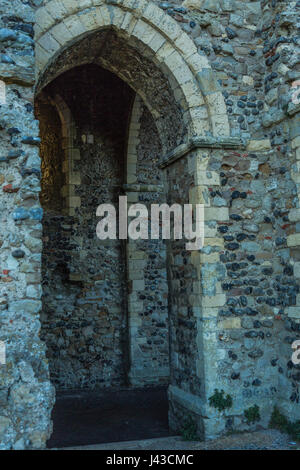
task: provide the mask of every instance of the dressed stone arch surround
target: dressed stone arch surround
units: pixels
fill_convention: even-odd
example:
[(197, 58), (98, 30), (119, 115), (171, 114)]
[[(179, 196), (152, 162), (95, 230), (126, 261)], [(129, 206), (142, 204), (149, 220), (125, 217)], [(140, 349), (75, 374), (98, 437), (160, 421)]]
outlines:
[[(169, 244), (167, 262), (169, 277), (169, 306), (171, 355), (170, 359), (171, 383), (169, 388), (170, 408), (169, 416), (171, 428), (178, 431), (186, 414), (191, 414), (195, 419), (199, 433), (207, 437), (212, 437), (223, 430), (224, 424), (209, 406), (208, 399), (217, 387), (229, 391), (227, 384), (218, 377), (218, 362), (221, 357), (218, 352), (218, 313), (227, 300), (221, 286), (223, 273), (219, 255), (224, 248), (224, 241), (212, 224), (221, 224), (229, 220), (229, 207), (213, 207), (209, 194), (211, 187), (220, 187), (220, 175), (210, 164), (214, 157), (220, 158), (224, 149), (231, 150), (245, 148), (240, 138), (230, 136), (230, 128), (223, 95), (206, 56), (199, 54), (194, 43), (172, 18), (153, 3), (145, 0), (69, 1), (52, 0), (37, 11), (35, 28), (36, 48), (36, 88), (37, 94), (55, 78), (74, 67), (86, 64), (97, 64), (114, 73), (127, 83), (136, 93), (137, 99), (147, 107), (157, 127), (162, 149), (159, 159), (164, 181), (164, 188), (169, 202), (200, 203), (205, 205), (206, 236), (204, 253), (194, 252), (177, 255), (184, 247), (174, 243)], [(131, 348), (132, 353), (130, 377), (132, 384), (138, 385), (141, 378), (137, 351), (134, 340), (138, 329), (134, 319), (141, 305), (136, 301), (136, 291), (129, 300), (129, 312), (132, 323)], [(127, 189), (129, 202), (138, 202), (141, 188), (135, 188), (133, 174), (128, 174)], [(183, 310), (188, 312), (189, 322), (179, 320)], [(135, 248), (129, 247), (128, 258), (135, 259)], [(188, 348), (182, 348), (182, 343), (188, 343)], [(137, 104), (133, 109), (133, 119)], [(146, 188), (151, 192), (155, 188)]]
[[(150, 1), (142, 0), (137, 2), (130, 0), (123, 0), (72, 2), (62, 2), (54, 0), (48, 3), (36, 12), (36, 69), (37, 79), (62, 50), (67, 48), (75, 41), (94, 31), (105, 28), (110, 28), (114, 30), (130, 44), (135, 44), (145, 57), (149, 57), (167, 76), (173, 91), (184, 112), (184, 120), (188, 127), (188, 137), (210, 133), (217, 137), (230, 135), (229, 127), (224, 100), (206, 57), (199, 55), (193, 41), (182, 30), (176, 22)], [(147, 95), (143, 98), (154, 114), (153, 104), (148, 102)], [(128, 77), (120, 76), (128, 82)], [(134, 90), (140, 94), (142, 90)]]
[[(92, 63), (100, 65), (119, 76), (135, 91), (137, 96), (132, 115), (132, 122), (136, 119), (135, 115), (142, 103), (147, 107), (157, 127), (161, 143), (160, 167), (163, 171), (166, 191), (169, 202), (200, 203), (206, 206), (205, 217), (208, 222), (215, 221), (223, 222), (229, 219), (229, 209), (225, 207), (211, 207), (208, 195), (210, 186), (217, 186), (221, 183), (219, 173), (208, 168), (213, 152), (221, 153), (223, 148), (232, 149), (241, 148), (241, 140), (231, 137), (224, 99), (207, 58), (199, 54), (194, 43), (172, 18), (151, 2), (143, 0), (133, 1), (129, 0), (87, 1), (82, 2), (52, 0), (37, 11), (35, 28), (36, 44), (36, 67), (37, 95), (50, 82), (64, 72), (77, 66)], [(221, 288), (221, 271), (218, 254), (224, 247), (223, 239), (218, 237), (216, 230), (207, 229), (205, 245), (213, 251), (213, 256), (197, 253), (186, 253), (184, 286), (178, 280), (181, 275), (178, 260), (178, 250), (184, 249), (183, 245), (170, 243), (168, 250), (168, 263), (170, 298), (171, 385), (169, 389), (170, 407), (169, 415), (171, 428), (179, 431), (184, 415), (191, 414), (195, 419), (199, 433), (210, 438), (222, 430), (223, 424), (213, 415), (208, 421), (202, 418), (212, 413), (207, 400), (218, 384), (217, 367), (217, 317), (219, 308), (225, 304), (226, 297)], [(139, 324), (138, 309), (142, 307), (136, 298), (137, 292), (132, 291), (129, 300), (129, 320), (132, 354), (130, 376), (132, 384), (139, 385), (143, 375), (139, 369), (138, 353), (134, 341)], [(129, 170), (126, 189), (131, 203), (138, 201), (140, 189), (134, 186), (134, 171)], [(182, 309), (188, 310), (193, 326), (191, 334), (182, 323), (180, 329), (178, 321)], [(178, 174), (185, 179), (179, 198), (178, 194)], [(128, 244), (128, 259), (135, 260), (135, 249)], [(179, 343), (182, 339), (189, 342), (188, 348), (183, 350)], [(137, 142), (130, 141), (129, 145), (136, 146)], [(146, 188), (151, 192), (158, 188)], [(227, 388), (222, 382), (220, 388)]]

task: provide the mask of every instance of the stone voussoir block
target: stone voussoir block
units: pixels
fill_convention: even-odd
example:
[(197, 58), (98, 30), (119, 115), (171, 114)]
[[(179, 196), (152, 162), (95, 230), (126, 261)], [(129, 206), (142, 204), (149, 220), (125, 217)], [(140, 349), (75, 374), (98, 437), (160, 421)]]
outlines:
[(64, 6), (64, 2), (61, 0), (51, 0), (50, 2), (46, 3), (45, 8), (52, 18), (56, 21), (60, 21), (69, 14), (68, 13), (68, 12)]
[(39, 44), (44, 50), (49, 52), (52, 56), (53, 55), (61, 48), (61, 44), (58, 42), (56, 40), (52, 35), (50, 32), (47, 33), (39, 39)]
[(70, 32), (72, 38), (76, 38), (76, 37), (80, 36), (86, 32), (86, 29), (82, 22), (80, 21), (80, 17), (76, 15), (72, 15), (74, 16), (70, 16), (64, 20), (64, 24)]
[(63, 22), (60, 22), (52, 28), (50, 32), (51, 34), (58, 43), (62, 46), (67, 42), (72, 39), (72, 35)]
[(202, 68), (202, 70), (196, 74), (196, 78), (199, 84), (200, 88), (201, 91), (204, 96), (220, 91), (220, 87), (216, 79), (216, 77), (211, 68), (207, 67), (206, 68)]
[(44, 7), (37, 10), (36, 15), (36, 22), (39, 26), (40, 29), (43, 33), (47, 31), (53, 26), (54, 22), (54, 18), (50, 15), (46, 9)]

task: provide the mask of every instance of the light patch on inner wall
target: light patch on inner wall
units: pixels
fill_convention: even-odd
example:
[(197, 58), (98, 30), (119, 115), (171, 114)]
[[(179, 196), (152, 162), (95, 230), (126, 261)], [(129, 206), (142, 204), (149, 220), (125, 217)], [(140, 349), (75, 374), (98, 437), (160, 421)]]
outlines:
[(61, 121), (55, 107), (45, 100), (37, 99), (35, 106), (36, 117), (39, 121), (40, 127), (41, 144), (40, 149), (42, 177), (41, 182), (41, 188), (40, 199), (42, 206), (45, 210), (61, 214), (63, 203), (61, 192), (64, 182), (64, 176), (62, 171), (62, 167), (64, 156), (62, 145), (62, 138)]

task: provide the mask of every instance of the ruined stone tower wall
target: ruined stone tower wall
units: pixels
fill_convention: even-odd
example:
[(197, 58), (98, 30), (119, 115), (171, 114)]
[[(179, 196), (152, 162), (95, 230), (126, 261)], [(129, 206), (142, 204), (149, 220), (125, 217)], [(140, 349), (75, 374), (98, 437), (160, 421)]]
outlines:
[(0, 337), (6, 344), (6, 365), (0, 368), (0, 449), (30, 447), (39, 448), (44, 446), (51, 430), (50, 414), (54, 399), (54, 388), (50, 383), (45, 348), (39, 337), (40, 330), (41, 288), (42, 212), (39, 201), (40, 183), (39, 125), (34, 116), (34, 48), (33, 29), (34, 21), (34, 3), (4, 1), (0, 3), (1, 19), (1, 28), (0, 32), (1, 50), (0, 79), (5, 82), (6, 98), (1, 101), (1, 154), (0, 158), (1, 202), (0, 216), (1, 232), (0, 240), (1, 248), (0, 262), (1, 266), (0, 293), (1, 291)]
[[(292, 85), (299, 77), (299, 39), (297, 33), (299, 2), (268, 1), (252, 2), (228, 0), (180, 0), (172, 2), (153, 2), (161, 8), (150, 16), (151, 2), (135, 2), (136, 15), (145, 15), (136, 28), (134, 22), (121, 30), (126, 42), (125, 30), (135, 37), (148, 35), (152, 49), (157, 44), (156, 64), (167, 76), (178, 106), (172, 108), (179, 124), (178, 139), (172, 137), (170, 115), (164, 121), (159, 113), (164, 105), (159, 90), (164, 87), (145, 87), (137, 64), (134, 73), (127, 73), (125, 60), (118, 63), (114, 70), (139, 93), (156, 122), (162, 145), (161, 164), (167, 183), (167, 197), (170, 202), (203, 202), (206, 206), (206, 245), (201, 253), (186, 253), (182, 246), (173, 244), (168, 250), (170, 341), (171, 351), (170, 424), (178, 431), (188, 413), (196, 419), (200, 431), (210, 437), (227, 429), (245, 429), (244, 410), (255, 404), (259, 406), (263, 425), (267, 425), (273, 405), (299, 418), (299, 367), (291, 362), (291, 343), (299, 337), (299, 167), (299, 104), (292, 102)], [(6, 82), (7, 101), (1, 108), (1, 137), (0, 176), (3, 193), (1, 197), (1, 340), (7, 341), (7, 366), (0, 369), (0, 440), (2, 448), (19, 447), (43, 447), (50, 430), (49, 420), (53, 399), (53, 388), (50, 384), (44, 344), (40, 340), (42, 216), (38, 199), (40, 170), (38, 154), (38, 124), (33, 115), (34, 64), (32, 27), (35, 22), (33, 9), (43, 2), (14, 2), (1, 1), (1, 49), (0, 79)], [(52, 0), (37, 16), (36, 37), (37, 70), (42, 70), (64, 43), (63, 38), (84, 36), (84, 28), (96, 29), (86, 15), (76, 16), (79, 10), (97, 7), (102, 1), (61, 2)], [(128, 1), (110, 0), (103, 22), (111, 22), (118, 29), (126, 14), (130, 17), (132, 4)], [(230, 393), (234, 406), (221, 414), (208, 404), (215, 388)], [(156, 21), (155, 42), (149, 30), (143, 25)], [(185, 82), (186, 65), (194, 72), (193, 80)], [(107, 51), (103, 62), (109, 68), (114, 59)], [(189, 53), (186, 49), (187, 37), (191, 38), (195, 48)], [(69, 9), (75, 10), (62, 26), (61, 20)], [(192, 135), (200, 136), (203, 140), (191, 144)], [(142, 50), (150, 61), (152, 57), (146, 47)], [(188, 146), (175, 149), (182, 141)], [(178, 37), (178, 27), (186, 34)], [(170, 133), (168, 143), (162, 137)]]

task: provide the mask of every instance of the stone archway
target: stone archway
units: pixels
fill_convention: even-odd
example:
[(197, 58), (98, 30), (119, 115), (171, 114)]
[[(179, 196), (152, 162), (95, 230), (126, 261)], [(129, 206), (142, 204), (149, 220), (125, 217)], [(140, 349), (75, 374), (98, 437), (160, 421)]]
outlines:
[(53, 208), (42, 198), (44, 213), (44, 240), (42, 261), (43, 273), (42, 281), (43, 287), (42, 337), (47, 346), (51, 379), (57, 391), (114, 387), (120, 387), (126, 385), (126, 345), (125, 258), (121, 240), (111, 240), (102, 243), (97, 239), (95, 228), (97, 224), (96, 209), (100, 203), (116, 203), (123, 184), (124, 165), (122, 156), (125, 149), (127, 118), (133, 97), (132, 91), (119, 78), (94, 64), (73, 68), (56, 78), (36, 99), (37, 116), (41, 123), (42, 188), (48, 181), (49, 160), (56, 158), (52, 148), (52, 140), (45, 130), (46, 114), (40, 116), (40, 103), (44, 95), (56, 107), (61, 117), (63, 157), (60, 166), (55, 167), (57, 180), (63, 180), (61, 187), (55, 186), (55, 193), (61, 201), (60, 207)]
[[(273, 2), (240, 3), (233, 16), (226, 2), (185, 2), (186, 12), (178, 16), (177, 0), (164, 12), (166, 5), (155, 0), (52, 0), (21, 2), (17, 0), (2, 4), (2, 38), (6, 53), (1, 68), (1, 120), (0, 131), (2, 139), (1, 172), (1, 253), (0, 340), (6, 345), (6, 366), (0, 365), (0, 449), (43, 448), (51, 432), (51, 411), (54, 400), (54, 390), (49, 377), (49, 368), (41, 335), (41, 266), (43, 214), (39, 199), (40, 190), (39, 125), (33, 114), (34, 86), (38, 92), (63, 72), (85, 64), (98, 64), (122, 78), (137, 94), (156, 123), (162, 146), (157, 164), (164, 176), (168, 202), (201, 202), (205, 205), (206, 241), (202, 252), (187, 253), (182, 245), (173, 243), (169, 247), (168, 260), (171, 348), (170, 424), (174, 430), (180, 429), (186, 415), (190, 413), (205, 437), (211, 437), (227, 429), (244, 429), (244, 408), (255, 404), (261, 407), (262, 426), (266, 426), (274, 404), (278, 404), (280, 411), (297, 413), (299, 375), (291, 363), (291, 338), (299, 336), (299, 281), (299, 226), (299, 214), (297, 194), (299, 149), (298, 105), (288, 104), (288, 97), (297, 64), (294, 41), (290, 38), (294, 30), (296, 2), (289, 2), (288, 8)], [(232, 396), (232, 410), (219, 413), (209, 404), (215, 388)], [(232, 135), (240, 135), (246, 140), (231, 137), (222, 96), (207, 60), (199, 49), (210, 53), (213, 68), (220, 81), (233, 128)], [(205, 15), (212, 19), (202, 38), (202, 19)], [(72, 194), (78, 175), (69, 175)], [(258, 224), (252, 231), (247, 222), (248, 217)], [(34, 75), (34, 51), (36, 45), (36, 81)], [(129, 168), (128, 177), (134, 184), (134, 173)], [(257, 259), (251, 252), (262, 250)], [(254, 213), (260, 204), (263, 212)], [(195, 44), (183, 31), (195, 38)], [(35, 23), (36, 41), (32, 38)], [(36, 4), (44, 6), (37, 11)]]
[[(44, 71), (59, 54), (77, 40), (94, 31), (107, 28), (117, 31), (121, 37), (141, 51), (144, 57), (149, 57), (167, 76), (178, 103), (182, 100), (185, 121), (188, 126), (188, 136), (199, 135), (204, 135), (208, 132), (215, 136), (229, 136), (229, 127), (224, 100), (206, 57), (199, 55), (194, 44), (187, 34), (182, 31), (175, 21), (154, 4), (145, 0), (135, 2), (119, 0), (104, 1), (100, 0), (88, 0), (83, 3), (50, 1), (42, 8), (37, 11), (36, 18), (36, 73), (38, 80)], [(146, 91), (136, 89), (151, 111), (155, 111), (154, 104), (149, 102)], [(133, 80), (121, 71), (115, 69), (114, 71), (134, 87)], [(107, 68), (112, 66), (106, 63)]]
[[(36, 37), (36, 74), (38, 91), (59, 75), (76, 66), (92, 63), (98, 64), (119, 76), (134, 90), (148, 109), (157, 126), (162, 146), (160, 166), (164, 171), (169, 202), (188, 203), (203, 203), (207, 206), (206, 217), (208, 221), (228, 221), (228, 208), (209, 207), (207, 194), (210, 185), (219, 185), (219, 174), (208, 169), (211, 155), (214, 149), (234, 148), (241, 143), (231, 138), (223, 97), (206, 57), (199, 55), (192, 41), (169, 16), (152, 3), (141, 0), (133, 5), (131, 1), (88, 1), (80, 6), (73, 3), (49, 2), (37, 12)], [(226, 301), (220, 283), (223, 273), (216, 253), (211, 259), (199, 253), (187, 253), (179, 242), (169, 247), (168, 263), (170, 299), (171, 385), (169, 390), (170, 404), (170, 425), (175, 430), (179, 430), (187, 413), (195, 419), (199, 433), (212, 437), (220, 427), (217, 419), (203, 420), (207, 413), (207, 399), (217, 384), (215, 351), (217, 347), (215, 318), (218, 310)], [(223, 241), (212, 233), (205, 242), (207, 246), (220, 251)]]

